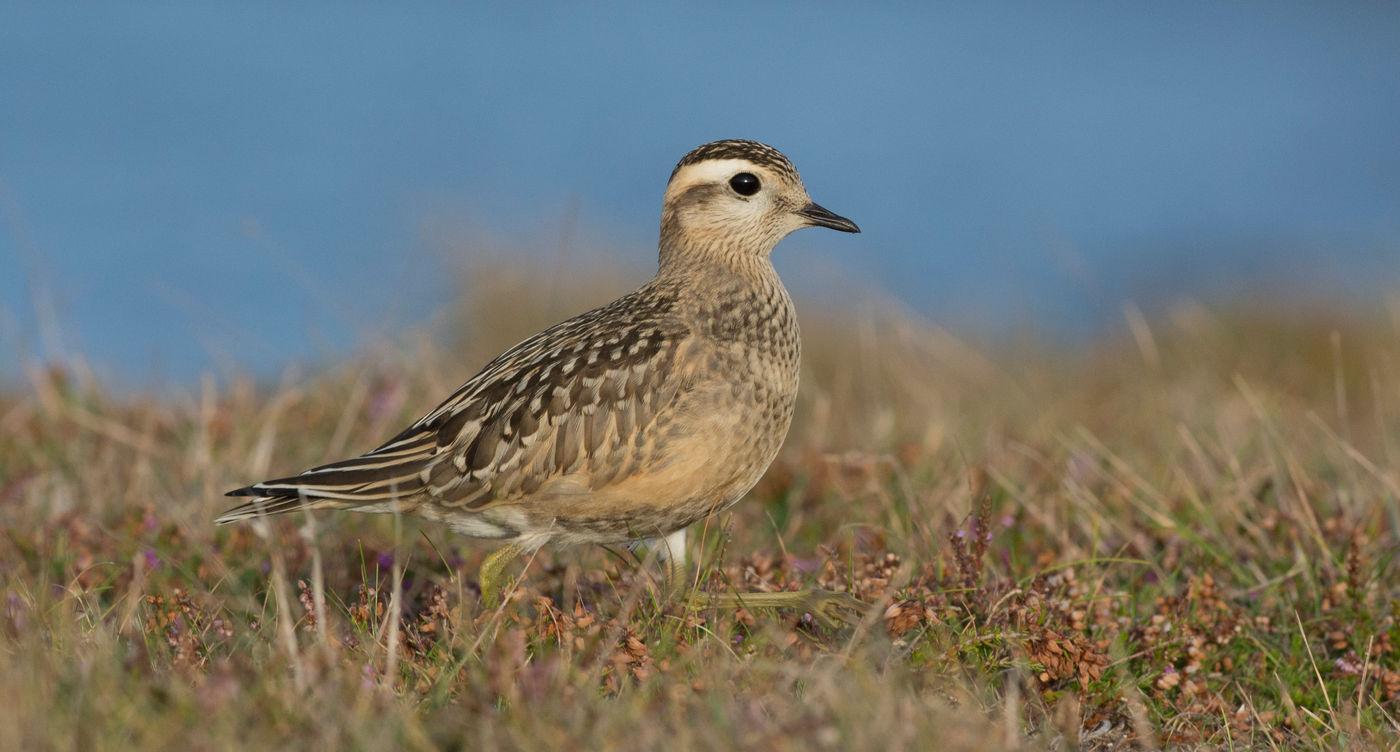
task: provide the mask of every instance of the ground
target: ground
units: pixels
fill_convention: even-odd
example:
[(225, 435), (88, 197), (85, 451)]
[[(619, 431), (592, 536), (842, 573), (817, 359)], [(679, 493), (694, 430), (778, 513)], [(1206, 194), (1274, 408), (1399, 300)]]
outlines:
[(816, 585), (849, 593), (868, 604), (857, 624), (829, 628), (798, 612), (696, 612), (659, 599), (655, 565), (629, 549), (543, 550), (511, 570), (521, 578), (499, 609), (482, 609), (473, 578), (490, 546), (427, 523), (349, 514), (291, 515), (269, 526), (212, 527), (226, 489), (370, 448), (433, 404), (493, 353), (569, 310), (520, 310), (508, 278), (457, 316), (450, 338), (408, 337), (333, 367), (288, 374), (278, 383), (213, 379), (191, 393), (113, 394), (81, 359), (35, 368), (0, 399), (0, 748), (319, 748), (626, 749), (1315, 749), (1400, 747), (1400, 464), (1400, 325), (1382, 312), (1278, 311), (1181, 305), (1144, 318), (1130, 308), (1122, 332), (1054, 348), (1029, 335), (1012, 343), (969, 343), (903, 313), (802, 310), (807, 349), (799, 417), (780, 459), (744, 502), (690, 531), (695, 588), (749, 593)]

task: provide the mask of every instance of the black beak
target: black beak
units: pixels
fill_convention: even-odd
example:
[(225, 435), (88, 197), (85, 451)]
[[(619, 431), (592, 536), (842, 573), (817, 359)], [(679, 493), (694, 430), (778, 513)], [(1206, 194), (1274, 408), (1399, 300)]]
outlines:
[(815, 203), (810, 203), (793, 213), (806, 219), (814, 226), (819, 226), (850, 233), (859, 233), (860, 229), (855, 223), (826, 209)]

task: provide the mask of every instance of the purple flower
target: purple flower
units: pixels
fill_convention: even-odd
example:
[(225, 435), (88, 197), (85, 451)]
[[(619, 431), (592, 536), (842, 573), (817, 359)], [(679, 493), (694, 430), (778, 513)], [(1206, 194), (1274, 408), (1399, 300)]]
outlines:
[(403, 394), (401, 380), (393, 376), (383, 379), (369, 401), (368, 413), (373, 419), (378, 420), (390, 416), (397, 411), (402, 400)]
[(377, 554), (376, 560), (377, 566), (382, 570), (388, 570), (392, 568), (394, 561), (394, 556), (392, 551), (382, 551)]
[(16, 630), (23, 630), (25, 623), (23, 608), (23, 602), (19, 595), (13, 592), (7, 592), (5, 615), (10, 622), (11, 626)]
[(144, 565), (147, 570), (155, 570), (161, 568), (161, 562), (154, 550), (147, 548), (144, 553)]

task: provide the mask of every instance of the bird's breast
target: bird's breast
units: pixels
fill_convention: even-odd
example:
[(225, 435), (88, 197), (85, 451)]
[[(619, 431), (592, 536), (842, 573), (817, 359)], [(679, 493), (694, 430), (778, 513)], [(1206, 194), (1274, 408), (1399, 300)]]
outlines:
[(725, 290), (701, 308), (693, 326), (700, 348), (706, 355), (706, 378), (730, 382), (745, 395), (748, 389), (755, 391), (753, 398), (795, 397), (801, 354), (800, 334), (794, 309), (789, 296), (780, 285)]

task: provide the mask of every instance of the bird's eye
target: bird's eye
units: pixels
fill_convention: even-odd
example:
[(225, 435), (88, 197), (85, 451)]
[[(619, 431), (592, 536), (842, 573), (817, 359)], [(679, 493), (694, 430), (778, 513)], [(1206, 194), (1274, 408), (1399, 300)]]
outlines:
[(751, 196), (757, 193), (761, 187), (759, 179), (753, 174), (745, 172), (735, 175), (729, 182), (732, 189), (741, 196)]

